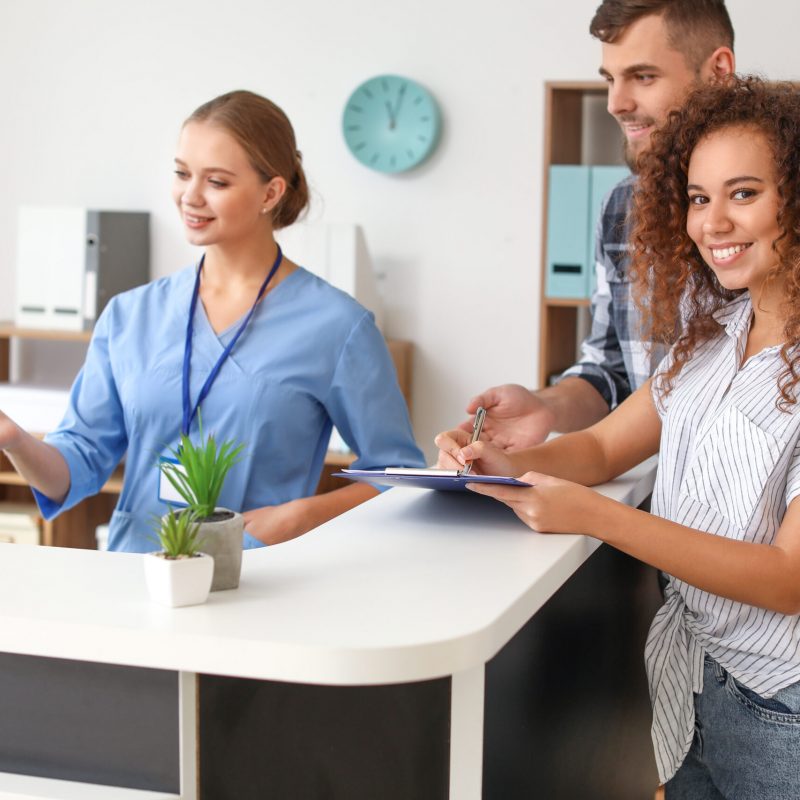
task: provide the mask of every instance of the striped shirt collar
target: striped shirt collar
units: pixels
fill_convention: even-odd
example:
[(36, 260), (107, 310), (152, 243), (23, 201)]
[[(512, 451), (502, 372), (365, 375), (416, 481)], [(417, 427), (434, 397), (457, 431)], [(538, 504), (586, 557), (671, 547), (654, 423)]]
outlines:
[(735, 338), (749, 329), (752, 312), (752, 305), (749, 292), (745, 291), (720, 309), (713, 313), (713, 317), (725, 330), (728, 335)]
[[(740, 341), (740, 346), (744, 349), (751, 324), (753, 313), (752, 301), (749, 291), (745, 291), (712, 315), (715, 320), (725, 329), (725, 333), (730, 337)], [(752, 357), (765, 356), (778, 353), (783, 348), (783, 342), (764, 348)], [(789, 349), (789, 353), (793, 353), (797, 350), (795, 346)]]

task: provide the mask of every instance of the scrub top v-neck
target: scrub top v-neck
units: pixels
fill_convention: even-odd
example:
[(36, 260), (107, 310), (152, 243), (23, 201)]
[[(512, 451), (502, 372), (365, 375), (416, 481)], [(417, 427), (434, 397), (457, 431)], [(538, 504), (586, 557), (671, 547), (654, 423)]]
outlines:
[(193, 402), (190, 388), (191, 358), (196, 310), (198, 305), (202, 306), (200, 291), (205, 258), (205, 253), (201, 258), (196, 270), (196, 275), (187, 320), (182, 371), (182, 421), (181, 434), (188, 436), (191, 429), (192, 422), (197, 415), (201, 406), (211, 389), (226, 359), (230, 357), (237, 342), (246, 332), (249, 324), (267, 290), (283, 261), (283, 252), (278, 244), (275, 259), (262, 282), (251, 307), (239, 322), (232, 335), (203, 384), (195, 400)]

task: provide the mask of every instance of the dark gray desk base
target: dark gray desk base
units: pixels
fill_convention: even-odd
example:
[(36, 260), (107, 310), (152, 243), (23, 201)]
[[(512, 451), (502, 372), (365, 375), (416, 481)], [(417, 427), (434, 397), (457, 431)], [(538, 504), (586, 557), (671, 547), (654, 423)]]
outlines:
[(42, 777), (179, 793), (178, 674), (173, 672), (0, 653), (0, 771)]

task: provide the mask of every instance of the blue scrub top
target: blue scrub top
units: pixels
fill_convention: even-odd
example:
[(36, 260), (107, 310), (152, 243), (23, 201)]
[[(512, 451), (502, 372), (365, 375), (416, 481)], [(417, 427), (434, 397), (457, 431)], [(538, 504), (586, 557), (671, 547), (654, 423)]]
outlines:
[[(318, 483), (333, 424), (358, 457), (353, 467), (367, 469), (389, 465), (424, 466), (424, 457), (414, 442), (405, 402), (399, 389), (393, 363), (371, 313), (347, 295), (300, 267), (266, 295), (218, 376), (201, 409), (204, 433), (213, 433), (218, 442), (230, 439), (245, 445), (243, 459), (229, 472), (218, 504), (240, 512), (312, 495)], [(46, 520), (98, 492), (125, 455), (125, 482), (110, 524), (109, 550), (143, 552), (154, 550), (153, 518), (167, 511), (158, 497), (158, 457), (177, 446), (182, 418), (181, 379), (185, 332), (196, 271), (191, 267), (113, 298), (97, 321), (85, 362), (72, 387), (68, 410), (58, 429), (45, 438), (63, 454), (70, 471), (71, 487), (61, 505), (34, 492)], [(194, 403), (204, 382), (239, 323), (217, 336), (199, 302), (195, 316), (191, 368), (191, 398)], [(260, 542), (246, 534), (245, 547), (261, 547)], [(198, 436), (197, 416), (189, 435)]]

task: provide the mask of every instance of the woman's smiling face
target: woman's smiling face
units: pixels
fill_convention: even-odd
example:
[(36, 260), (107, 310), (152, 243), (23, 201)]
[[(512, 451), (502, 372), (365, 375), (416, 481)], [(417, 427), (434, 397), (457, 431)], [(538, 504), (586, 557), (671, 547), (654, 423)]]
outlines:
[(780, 234), (777, 218), (780, 202), (773, 149), (764, 133), (753, 127), (738, 126), (717, 130), (699, 141), (691, 155), (688, 172), (688, 197), (687, 233), (697, 246), (702, 257), (714, 272), (721, 285), (729, 290), (748, 289), (753, 293), (758, 293), (766, 277), (779, 262), (773, 244)]
[(254, 236), (262, 235), (265, 228), (264, 210), (274, 206), (268, 184), (252, 166), (242, 146), (222, 128), (206, 122), (189, 122), (182, 129), (177, 150), (173, 198), (180, 212), (187, 238), (191, 244), (205, 246), (242, 241)]

